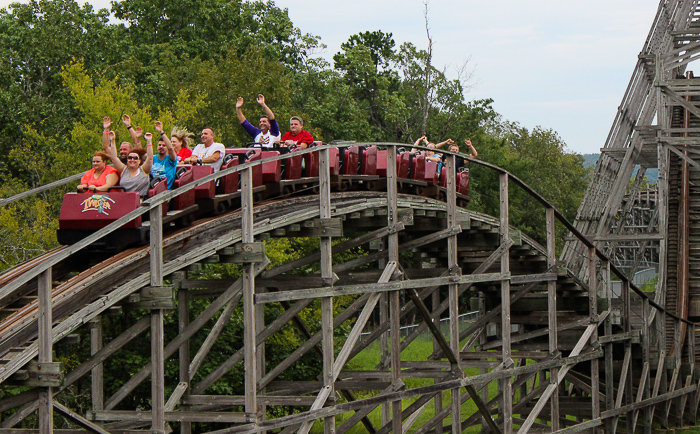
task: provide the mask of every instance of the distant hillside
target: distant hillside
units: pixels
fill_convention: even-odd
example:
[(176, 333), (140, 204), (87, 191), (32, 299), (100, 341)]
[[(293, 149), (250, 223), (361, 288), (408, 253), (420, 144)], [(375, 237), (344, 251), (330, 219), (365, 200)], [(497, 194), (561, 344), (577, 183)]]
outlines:
[[(600, 158), (600, 154), (583, 154), (582, 156), (584, 159), (584, 167), (589, 167), (594, 168), (599, 158)], [(647, 169), (645, 176), (646, 176), (648, 183), (653, 184), (657, 183), (658, 177), (658, 169), (654, 168), (655, 169)], [(634, 173), (636, 173), (639, 167), (637, 166)]]
[(594, 168), (600, 156), (600, 154), (581, 154), (584, 159), (584, 167), (589, 168)]

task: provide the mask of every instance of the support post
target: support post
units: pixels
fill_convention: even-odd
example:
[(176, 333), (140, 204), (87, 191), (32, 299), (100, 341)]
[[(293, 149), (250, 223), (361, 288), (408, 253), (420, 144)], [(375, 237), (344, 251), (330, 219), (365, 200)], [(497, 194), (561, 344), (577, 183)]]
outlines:
[[(152, 422), (152, 430), (154, 434), (165, 433), (164, 364), (164, 309), (154, 309), (151, 313), (151, 358), (152, 370), (151, 374)], [(163, 283), (163, 259), (162, 242), (163, 238), (162, 231), (162, 204), (150, 210), (150, 283), (152, 287), (160, 287)]]
[[(548, 304), (549, 355), (553, 360), (559, 356), (558, 346), (557, 323), (557, 302), (556, 281), (547, 281)], [(551, 271), (556, 265), (556, 243), (555, 215), (554, 208), (548, 207), (546, 211), (547, 262), (548, 269)], [(550, 404), (551, 428), (552, 432), (558, 431), (560, 426), (559, 419), (559, 396), (558, 391), (555, 391), (550, 398)], [(549, 379), (550, 384), (555, 384), (557, 381), (559, 368), (550, 368)]]
[[(38, 276), (38, 364), (53, 363), (52, 354), (52, 270), (50, 267)], [(53, 390), (52, 386), (40, 387), (39, 396), (39, 434), (53, 434)]]
[[(598, 324), (597, 296), (598, 281), (596, 269), (596, 247), (589, 247), (588, 252), (588, 269), (589, 277), (588, 281), (589, 287), (589, 312), (590, 324)], [(591, 403), (592, 419), (596, 419), (600, 417), (600, 401), (599, 362), (597, 358), (591, 361)], [(590, 344), (595, 348), (599, 345), (598, 340), (598, 334), (597, 327), (595, 327), (590, 338)], [(600, 432), (598, 428), (593, 428), (594, 433)]]
[[(457, 378), (463, 376), (460, 360), (459, 329), (459, 284), (450, 284), (448, 286), (450, 329), (450, 348), (457, 357), (456, 364), (451, 367), (454, 373)], [(447, 178), (446, 183), (447, 195), (446, 199), (447, 207), (447, 227), (452, 228), (457, 225), (456, 186), (456, 164), (454, 155), (447, 155), (446, 160), (446, 170)], [(459, 387), (451, 390), (452, 422), (452, 433), (461, 433), (461, 400)], [(447, 238), (448, 268), (453, 275), (460, 275), (461, 271), (457, 262), (457, 233)]]
[[(649, 377), (645, 383), (643, 394), (643, 399), (647, 399), (651, 398), (651, 372), (650, 339), (650, 326), (649, 322), (650, 314), (650, 306), (649, 299), (645, 298), (643, 300), (642, 336), (642, 352), (643, 362), (650, 368), (647, 369)], [(651, 406), (646, 406), (643, 411), (644, 413), (643, 434), (651, 434), (652, 431), (653, 415)]]
[[(391, 197), (396, 197), (397, 193), (396, 174), (396, 146), (389, 145), (387, 148), (387, 226), (390, 227), (397, 222), (397, 207), (395, 201)], [(380, 337), (380, 362), (382, 366), (387, 366), (391, 364), (389, 348), (390, 332), (383, 332)], [(390, 293), (383, 293), (380, 298), (380, 323), (385, 324), (389, 322), (390, 312)], [(398, 234), (390, 234), (387, 238), (387, 254), (390, 259), (394, 255), (398, 258), (397, 239)], [(390, 405), (385, 403), (381, 406), (382, 426), (386, 426), (391, 421), (391, 409)]]
[[(91, 369), (91, 391), (92, 409), (98, 411), (104, 409), (103, 378), (103, 364), (99, 363)], [(94, 356), (98, 351), (102, 349), (103, 344), (102, 327), (102, 320), (100, 315), (89, 321), (89, 323), (91, 342), (91, 356)]]
[[(334, 356), (334, 334), (333, 297), (322, 297), (321, 302), (322, 325), (323, 379), (324, 388), (330, 389), (329, 400), (333, 400), (335, 396), (335, 379), (333, 374)], [(325, 148), (319, 151), (319, 217), (323, 220), (331, 218), (330, 175), (329, 149)], [(332, 254), (332, 236), (320, 236), (321, 275), (324, 286), (333, 286)], [(335, 432), (335, 416), (324, 417), (324, 433), (331, 434)]]
[[(613, 358), (613, 343), (607, 343), (605, 346), (604, 367), (605, 379), (605, 409), (610, 410), (614, 407), (615, 397), (614, 387)], [(611, 289), (609, 284), (610, 266), (609, 261), (601, 261), (601, 265), (602, 291), (608, 302), (608, 309), (610, 300), (609, 292)], [(604, 333), (606, 336), (612, 334), (612, 328), (611, 317), (609, 314), (603, 323)], [(614, 427), (617, 422), (614, 418), (609, 418), (605, 420), (606, 432), (614, 432)]]
[[(189, 371), (190, 359), (190, 340), (188, 339), (179, 347), (179, 379), (180, 383), (187, 383), (188, 387), (183, 396), (183, 398), (190, 396), (191, 379)], [(182, 334), (189, 324), (190, 319), (189, 298), (189, 290), (181, 288), (178, 291), (178, 333)], [(191, 434), (191, 422), (187, 421), (183, 421), (180, 425), (180, 434)], [(186, 412), (189, 408), (189, 405), (181, 405), (181, 409)]]
[[(513, 365), (511, 358), (511, 335), (510, 282), (508, 279), (501, 282), (501, 323), (502, 345), (502, 356), (504, 367), (509, 368)], [(510, 245), (509, 217), (509, 209), (508, 174), (503, 172), (500, 176), (500, 237), (501, 245)], [(513, 416), (512, 409), (513, 403), (512, 388), (512, 384), (509, 378), (504, 378), (501, 382), (502, 402), (503, 434), (511, 434), (513, 431)], [(510, 273), (510, 256), (508, 250), (501, 257), (501, 273)]]
[[(401, 314), (400, 305), (400, 291), (393, 291), (388, 294), (389, 305), (390, 337), (390, 356), (391, 378), (394, 385), (401, 381), (400, 372), (401, 368), (400, 319)], [(387, 223), (390, 228), (398, 223), (398, 207), (397, 203), (398, 193), (396, 163), (396, 146), (388, 145), (387, 150)], [(392, 431), (396, 434), (402, 434), (402, 401), (392, 401)], [(399, 262), (398, 234), (393, 230), (388, 237), (387, 247), (388, 261)]]
[[(622, 284), (622, 291), (621, 295), (622, 303), (623, 332), (628, 333), (632, 331), (631, 324), (630, 311), (631, 297), (629, 284), (629, 280), (624, 280)], [(625, 392), (624, 405), (629, 405), (633, 403), (633, 381), (634, 377), (633, 372), (634, 363), (630, 363), (629, 369), (627, 371), (627, 377), (625, 381)], [(632, 422), (634, 417), (634, 413), (629, 411), (626, 415), (626, 423), (627, 431), (630, 432), (634, 431)], [(625, 354), (631, 354), (632, 350), (632, 344), (631, 340), (627, 340), (624, 342)]]
[[(255, 275), (254, 262), (243, 263), (243, 304), (245, 329), (244, 330), (244, 350), (245, 388), (245, 411), (250, 418), (259, 423), (257, 396), (257, 344), (256, 340), (257, 336), (255, 313)], [(253, 228), (254, 219), (253, 212), (253, 188), (252, 167), (242, 171), (241, 186), (241, 226), (243, 243), (254, 243)]]

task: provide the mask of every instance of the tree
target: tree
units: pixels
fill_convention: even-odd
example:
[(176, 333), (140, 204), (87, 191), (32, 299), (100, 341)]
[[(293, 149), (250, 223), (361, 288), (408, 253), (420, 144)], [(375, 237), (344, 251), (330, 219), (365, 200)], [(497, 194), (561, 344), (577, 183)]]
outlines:
[[(504, 168), (519, 178), (559, 209), (567, 219), (573, 220), (586, 189), (589, 169), (584, 168), (582, 156), (568, 150), (565, 143), (555, 131), (538, 126), (530, 131), (516, 122), (498, 121), (490, 125), (484, 142), (479, 148), (479, 158)], [(543, 207), (517, 186), (510, 186), (510, 217), (511, 223), (541, 243), (545, 242), (544, 236), (545, 216)], [(473, 206), (483, 212), (493, 215), (498, 215), (498, 178), (491, 170), (472, 166), (473, 187), (471, 191)], [(558, 234), (563, 236), (563, 227)]]
[(394, 50), (395, 43), (391, 33), (384, 33), (380, 31), (371, 32), (367, 31), (351, 36), (346, 43), (341, 44), (342, 51), (334, 55), (335, 69), (342, 72), (346, 82), (353, 90), (354, 96), (365, 104), (368, 111), (370, 123), (376, 130), (381, 131), (386, 127), (383, 116), (387, 102), (387, 93), (397, 91), (399, 82), (398, 75), (392, 67), (396, 59), (396, 54)]
[[(25, 4), (13, 3), (8, 10), (0, 10), (0, 82), (0, 153), (6, 155), (26, 137), (27, 126), (45, 136), (64, 136), (70, 129), (77, 114), (67, 91), (62, 85), (61, 68), (75, 58), (82, 58), (84, 66), (89, 70), (99, 69), (112, 60), (111, 32), (107, 25), (108, 12), (104, 10), (94, 12), (89, 3), (81, 6), (74, 0), (33, 0)], [(0, 171), (20, 177), (31, 185), (36, 185), (40, 178), (9, 164), (4, 159), (0, 164)], [(29, 153), (44, 153), (51, 151), (38, 142), (37, 147), (28, 148)], [(63, 141), (58, 141), (57, 146), (69, 146)]]

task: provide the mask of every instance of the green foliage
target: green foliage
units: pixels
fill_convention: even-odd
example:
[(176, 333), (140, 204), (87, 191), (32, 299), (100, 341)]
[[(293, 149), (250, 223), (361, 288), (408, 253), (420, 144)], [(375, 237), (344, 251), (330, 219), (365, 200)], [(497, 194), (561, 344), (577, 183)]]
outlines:
[(43, 253), (56, 244), (56, 230), (58, 229), (56, 220), (52, 219), (50, 213), (50, 205), (42, 197), (0, 208), (0, 237), (3, 241), (0, 245), (0, 270), (26, 261), (39, 254)]
[[(587, 178), (590, 170), (583, 167), (582, 157), (578, 154), (568, 151), (565, 144), (555, 131), (537, 126), (531, 131), (513, 122), (503, 122), (492, 126), (494, 135), (478, 137), (486, 141), (479, 146), (479, 158), (508, 170), (559, 209), (568, 220), (573, 221), (587, 186)], [(520, 187), (511, 183), (509, 187), (510, 215), (511, 224), (522, 230), (540, 242), (544, 242), (545, 208)], [(499, 182), (497, 174), (489, 169), (472, 165), (471, 172), (473, 181), (477, 188), (472, 188), (473, 206), (479, 210), (492, 215), (499, 215)], [(559, 228), (558, 240), (562, 239), (564, 228)]]
[[(62, 85), (61, 68), (76, 57), (81, 57), (89, 70), (98, 69), (113, 58), (114, 52), (110, 43), (111, 31), (107, 23), (108, 12), (104, 9), (95, 13), (88, 3), (81, 7), (75, 0), (33, 0), (25, 4), (15, 3), (8, 8), (0, 11), (0, 88), (0, 153), (6, 155), (19, 143), (26, 139), (27, 131), (34, 130), (45, 137), (64, 136), (71, 129), (76, 113), (67, 89)], [(11, 166), (4, 160), (0, 164), (0, 171), (9, 169), (13, 175), (23, 179), (28, 174)], [(38, 153), (47, 151), (40, 147), (29, 147), (28, 151)], [(24, 179), (32, 184), (38, 179)]]
[[(572, 219), (586, 186), (581, 157), (568, 151), (556, 132), (538, 127), (532, 130), (498, 119), (489, 99), (468, 101), (468, 73), (453, 79), (432, 64), (430, 51), (406, 43), (397, 49), (391, 33), (369, 31), (351, 35), (334, 57), (334, 68), (313, 54), (323, 47), (318, 37), (302, 33), (273, 1), (211, 0), (125, 0), (113, 2), (112, 12), (121, 22), (108, 23), (109, 12), (79, 5), (75, 0), (34, 0), (0, 11), (0, 152), (8, 157), (0, 161), (0, 197), (6, 197), (90, 168), (89, 156), (101, 147), (103, 116), (111, 116), (118, 141), (131, 140), (119, 117), (129, 113), (133, 124), (151, 132), (154, 120), (162, 120), (166, 131), (177, 125), (196, 133), (204, 127), (213, 127), (220, 142), (233, 147), (251, 141), (235, 117), (236, 97), (245, 98), (244, 111), (252, 121), (261, 111), (254, 98), (262, 92), (284, 131), (291, 115), (301, 116), (317, 140), (395, 141), (407, 143), (426, 133), (435, 143), (451, 137), (458, 143), (471, 137), (482, 159), (513, 172)], [(7, 268), (55, 247), (58, 212), (62, 195), (73, 188), (74, 184), (0, 208), (0, 269)], [(143, 334), (105, 362), (105, 393), (110, 396), (150, 361), (150, 336)], [(192, 382), (198, 383), (243, 346), (244, 325), (240, 306), (233, 314)], [(516, 186), (511, 186), (511, 223), (535, 237), (543, 233), (544, 209)], [(472, 164), (472, 208), (498, 215), (498, 178), (494, 172)], [(276, 238), (265, 243), (273, 267), (305, 256), (319, 249), (318, 238)], [(289, 324), (265, 342), (268, 372), (307, 340), (304, 332)], [(310, 351), (279, 378), (305, 381), (317, 378), (322, 360)], [(240, 363), (206, 391), (215, 394), (242, 394), (242, 367)], [(208, 265), (188, 278), (235, 280), (241, 275), (241, 268), (233, 264)], [(79, 380), (62, 399), (81, 414), (90, 408), (87, 378)], [(104, 318), (105, 336), (117, 336), (147, 312), (133, 311), (121, 316)], [(88, 332), (81, 329), (82, 341), (56, 357), (71, 367), (90, 356)], [(146, 381), (117, 408), (149, 408), (150, 386)], [(310, 333), (317, 333), (320, 322), (319, 300), (313, 300), (299, 315)], [(178, 362), (173, 358), (166, 361), (166, 396), (177, 384)], [(215, 316), (191, 340), (193, 352), (200, 347), (216, 322)], [(271, 303), (265, 306), (265, 324), (271, 323), (285, 311), (283, 304)], [(165, 319), (166, 342), (178, 334), (177, 314), (172, 311)], [(361, 248), (333, 256), (336, 264), (366, 254)], [(204, 298), (191, 301), (191, 317), (199, 315), (211, 302)], [(334, 313), (342, 312), (357, 296), (335, 297)], [(352, 320), (337, 331), (336, 352), (341, 347)], [(319, 263), (297, 268), (296, 274), (318, 273)], [(411, 253), (402, 254), (402, 264), (411, 262)], [(4, 393), (13, 394), (22, 390), (6, 389)]]

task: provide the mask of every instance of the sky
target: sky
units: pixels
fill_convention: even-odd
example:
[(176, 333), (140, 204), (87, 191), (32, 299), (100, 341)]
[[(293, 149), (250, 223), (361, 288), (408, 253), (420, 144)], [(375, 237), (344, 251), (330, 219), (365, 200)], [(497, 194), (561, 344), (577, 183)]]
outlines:
[[(598, 153), (603, 146), (659, 5), (659, 0), (590, 0), (583, 2), (552, 0), (517, 1), (513, 0), (428, 0), (427, 11), (430, 33), (433, 42), (434, 66), (445, 70), (449, 78), (457, 78), (457, 69), (467, 63), (467, 70), (472, 73), (471, 86), (465, 96), (468, 100), (490, 98), (494, 100), (493, 107), (503, 118), (531, 129), (537, 126), (557, 131), (570, 150), (579, 153)], [(327, 48), (316, 54), (331, 62), (340, 45), (356, 32), (380, 30), (393, 35), (397, 47), (408, 41), (423, 49), (427, 48), (424, 0), (274, 0), (277, 7), (286, 8), (292, 21), (302, 32), (319, 36)], [(109, 0), (90, 0), (95, 8), (109, 8)], [(0, 0), (0, 8), (12, 1)], [(435, 141), (447, 138), (430, 138)]]

